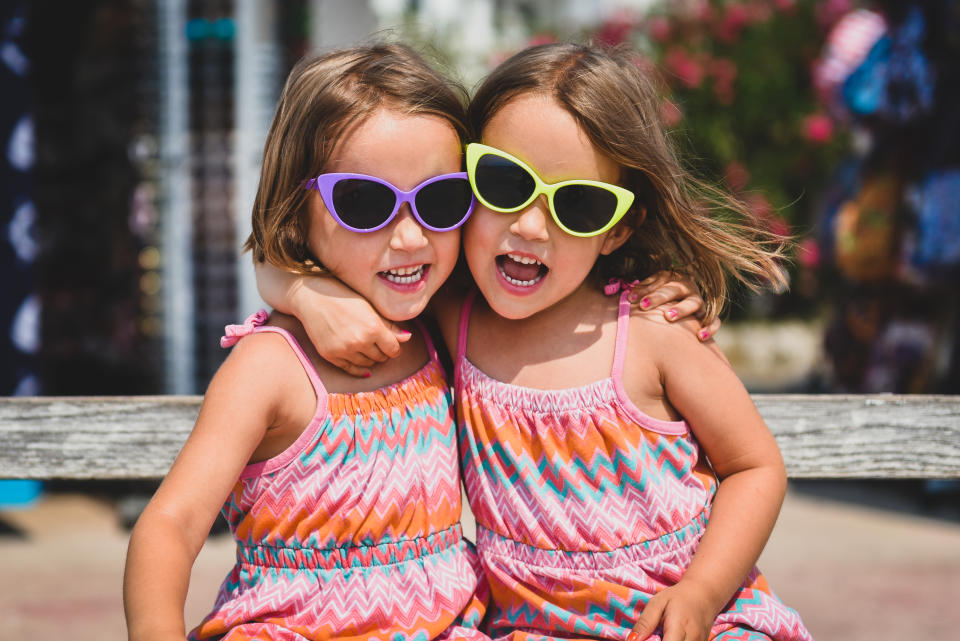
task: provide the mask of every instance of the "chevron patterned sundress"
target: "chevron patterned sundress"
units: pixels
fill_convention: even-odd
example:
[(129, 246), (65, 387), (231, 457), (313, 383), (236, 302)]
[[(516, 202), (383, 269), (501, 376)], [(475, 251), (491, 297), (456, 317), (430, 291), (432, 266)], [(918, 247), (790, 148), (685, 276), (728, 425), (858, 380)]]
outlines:
[(430, 362), (407, 379), (375, 391), (350, 394), (328, 394), (311, 363), (293, 336), (277, 327), (263, 326), (267, 313), (260, 311), (241, 325), (230, 326), (222, 343), (227, 347), (249, 333), (271, 331), (282, 335), (298, 355), (318, 396), (316, 415), (297, 441), (278, 457), (246, 467), (222, 511), (237, 542), (237, 563), (221, 586), (212, 611), (190, 634), (190, 639), (377, 640), (485, 639), (477, 629), (485, 612), (486, 592), (473, 546), (462, 538), (460, 478), (450, 388), (429, 338)]
[[(690, 563), (708, 519), (717, 483), (686, 423), (657, 420), (642, 413), (626, 396), (622, 381), (630, 307), (625, 291), (620, 303), (613, 373), (610, 378), (573, 389), (541, 390), (521, 387), (492, 379), (467, 360), (467, 332), (473, 295), (467, 300), (461, 315), (457, 364), (457, 408), (464, 482), (477, 523), (477, 549), (490, 586), (491, 598), (484, 631), (496, 638), (588, 638), (625, 639), (651, 596), (678, 581)], [(810, 637), (796, 612), (783, 604), (770, 590), (763, 576), (755, 568), (713, 625), (710, 638), (723, 641), (736, 639), (809, 641)]]

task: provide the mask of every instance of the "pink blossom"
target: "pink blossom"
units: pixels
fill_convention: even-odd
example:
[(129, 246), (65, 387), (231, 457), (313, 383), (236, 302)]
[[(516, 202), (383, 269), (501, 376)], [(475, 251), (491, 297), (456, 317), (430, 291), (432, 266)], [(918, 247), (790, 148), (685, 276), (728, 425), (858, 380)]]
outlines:
[(698, 61), (683, 50), (678, 48), (671, 48), (667, 53), (664, 59), (664, 63), (668, 71), (674, 75), (679, 81), (683, 85), (688, 88), (695, 88), (701, 85), (704, 77), (704, 70), (702, 65)]
[(724, 172), (724, 180), (733, 192), (741, 192), (747, 185), (750, 178), (750, 174), (746, 167), (740, 162), (734, 161), (727, 165)]
[(790, 232), (790, 228), (787, 222), (782, 218), (778, 216), (773, 216), (769, 221), (769, 228), (771, 232), (779, 236), (784, 237), (789, 236)]
[(710, 61), (707, 65), (707, 73), (714, 79), (713, 86), (714, 93), (719, 101), (723, 104), (728, 104), (732, 103), (735, 96), (734, 87), (734, 82), (737, 76), (738, 71), (736, 66), (732, 61), (722, 58), (717, 58)]
[(828, 28), (835, 24), (839, 19), (853, 9), (853, 0), (826, 0), (817, 5), (816, 10), (817, 18), (822, 28)]
[(595, 35), (597, 40), (608, 45), (617, 45), (627, 41), (628, 37), (633, 29), (636, 21), (632, 13), (625, 11), (617, 12), (601, 26), (599, 30)]
[(542, 32), (531, 36), (527, 43), (529, 47), (553, 43), (557, 40), (555, 35), (547, 32)]
[(670, 100), (664, 100), (661, 106), (661, 118), (665, 126), (670, 127), (677, 125), (683, 120), (683, 114), (678, 105)]
[(772, 212), (772, 207), (766, 197), (758, 193), (747, 194), (744, 200), (746, 206), (758, 219), (765, 220), (772, 226), (774, 221), (770, 220)]
[(819, 245), (814, 238), (807, 237), (798, 243), (797, 254), (797, 260), (803, 267), (812, 268), (818, 267), (821, 261), (821, 251)]
[(668, 40), (671, 34), (671, 28), (670, 23), (666, 17), (658, 16), (651, 19), (648, 23), (648, 32), (651, 38), (657, 42), (664, 42)]
[(733, 3), (726, 6), (723, 16), (716, 26), (715, 32), (718, 39), (726, 43), (734, 43), (738, 38), (743, 28), (747, 25), (750, 20), (750, 12), (747, 6), (739, 3)]
[(761, 24), (768, 21), (771, 17), (773, 13), (772, 7), (768, 4), (768, 0), (754, 1), (749, 5), (748, 10), (749, 19), (752, 24)]
[(830, 118), (824, 114), (820, 113), (816, 113), (808, 116), (803, 120), (803, 134), (806, 139), (815, 144), (823, 144), (827, 142), (832, 138), (833, 132), (833, 124)]

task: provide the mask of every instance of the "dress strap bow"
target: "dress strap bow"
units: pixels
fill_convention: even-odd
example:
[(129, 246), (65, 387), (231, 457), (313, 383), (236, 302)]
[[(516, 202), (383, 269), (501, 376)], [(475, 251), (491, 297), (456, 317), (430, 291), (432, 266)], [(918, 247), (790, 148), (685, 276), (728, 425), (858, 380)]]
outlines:
[(264, 324), (268, 318), (268, 314), (265, 310), (260, 309), (245, 320), (243, 324), (239, 325), (226, 325), (224, 332), (225, 335), (220, 339), (220, 344), (222, 348), (227, 348), (234, 345), (243, 337), (254, 332), (255, 328)]
[(628, 282), (621, 278), (615, 277), (610, 279), (604, 287), (604, 293), (609, 296), (615, 295), (622, 290), (625, 291), (630, 291), (639, 286), (640, 282), (638, 279), (631, 282)]

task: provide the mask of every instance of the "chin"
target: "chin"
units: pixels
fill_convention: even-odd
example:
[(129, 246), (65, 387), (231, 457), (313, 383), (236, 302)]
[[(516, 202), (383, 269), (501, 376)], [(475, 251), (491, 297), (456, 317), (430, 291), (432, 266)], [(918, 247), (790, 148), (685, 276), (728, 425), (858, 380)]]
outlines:
[(376, 305), (377, 311), (385, 318), (391, 321), (396, 322), (408, 321), (415, 318), (421, 314), (426, 307), (428, 299), (423, 300), (406, 304)]
[(515, 304), (511, 301), (503, 301), (485, 297), (491, 310), (501, 317), (510, 320), (521, 320), (534, 315), (540, 310), (536, 309), (529, 305), (521, 304)]

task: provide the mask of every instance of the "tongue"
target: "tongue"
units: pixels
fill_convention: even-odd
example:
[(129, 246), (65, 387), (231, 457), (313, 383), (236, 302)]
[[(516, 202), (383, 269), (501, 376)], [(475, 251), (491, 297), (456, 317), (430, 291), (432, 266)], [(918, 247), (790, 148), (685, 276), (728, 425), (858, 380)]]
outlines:
[(540, 265), (536, 264), (525, 264), (517, 262), (509, 257), (505, 256), (502, 261), (501, 266), (504, 273), (511, 278), (520, 281), (528, 281), (536, 279), (540, 272)]

